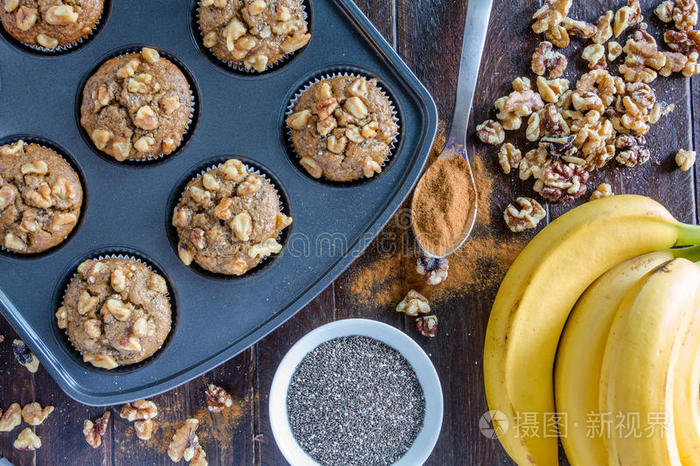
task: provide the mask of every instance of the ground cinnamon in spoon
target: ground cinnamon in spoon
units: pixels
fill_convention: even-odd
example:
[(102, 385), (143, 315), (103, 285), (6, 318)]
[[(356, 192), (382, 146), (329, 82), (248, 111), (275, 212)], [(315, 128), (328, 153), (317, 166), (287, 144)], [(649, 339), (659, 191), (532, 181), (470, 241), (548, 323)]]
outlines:
[(415, 234), (421, 245), (428, 251), (437, 256), (443, 256), (453, 250), (462, 239), (471, 221), (474, 195), (472, 191), (470, 164), (460, 156), (447, 158), (438, 158), (428, 169), (416, 188), (411, 205), (412, 213), (412, 222)]

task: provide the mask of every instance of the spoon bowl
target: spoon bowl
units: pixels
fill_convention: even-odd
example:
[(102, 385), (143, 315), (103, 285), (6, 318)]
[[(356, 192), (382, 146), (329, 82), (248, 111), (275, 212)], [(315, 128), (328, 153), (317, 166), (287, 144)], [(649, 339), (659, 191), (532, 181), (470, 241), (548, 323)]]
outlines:
[[(438, 158), (460, 157), (467, 161), (470, 171), (470, 183), (469, 189), (472, 201), (469, 210), (468, 220), (465, 225), (463, 238), (455, 243), (454, 247), (445, 254), (439, 255), (426, 249), (416, 234), (415, 236), (424, 254), (429, 257), (441, 258), (451, 255), (461, 247), (470, 235), (476, 222), (477, 214), (477, 190), (473, 172), (473, 156), (469, 156), (466, 150), (467, 129), (483, 50), (492, 6), (493, 0), (468, 0), (457, 88), (456, 102), (449, 135), (445, 147)], [(418, 186), (422, 183), (425, 177), (425, 173), (419, 181)], [(415, 235), (415, 225), (412, 221)]]

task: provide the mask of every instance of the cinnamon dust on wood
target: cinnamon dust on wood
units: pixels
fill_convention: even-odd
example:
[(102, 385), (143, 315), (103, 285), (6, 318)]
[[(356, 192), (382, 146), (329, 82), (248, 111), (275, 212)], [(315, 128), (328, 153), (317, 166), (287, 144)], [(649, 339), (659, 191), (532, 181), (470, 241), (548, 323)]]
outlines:
[[(416, 273), (416, 261), (420, 252), (410, 228), (404, 218), (404, 211), (399, 211), (379, 236), (366, 250), (368, 260), (358, 260), (346, 280), (340, 279), (335, 286), (348, 289), (357, 305), (371, 309), (392, 309), (413, 288), (438, 306), (453, 298), (461, 299), (472, 293), (494, 297), (498, 286), (509, 267), (526, 244), (525, 237), (511, 235), (505, 227), (501, 215), (494, 215), (502, 206), (493, 206), (494, 179), (500, 169), (496, 161), (477, 155), (474, 161), (473, 169), (477, 190), (478, 209), (477, 223), (468, 241), (455, 253), (448, 258), (450, 265), (448, 278), (438, 286), (427, 285), (424, 277)], [(439, 131), (430, 160), (436, 160), (445, 145), (444, 131)]]
[(444, 256), (458, 246), (470, 226), (473, 214), (474, 198), (470, 166), (468, 162), (459, 155), (444, 157), (439, 157), (424, 174), (415, 191), (411, 205), (412, 213), (412, 223), (417, 239), (426, 250), (437, 256)]

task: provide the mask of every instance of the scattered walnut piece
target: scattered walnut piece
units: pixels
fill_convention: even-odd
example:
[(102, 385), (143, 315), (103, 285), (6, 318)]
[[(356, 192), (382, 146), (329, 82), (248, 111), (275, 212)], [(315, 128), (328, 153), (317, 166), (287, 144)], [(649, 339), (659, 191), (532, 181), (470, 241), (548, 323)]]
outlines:
[(561, 23), (570, 35), (574, 35), (582, 37), (587, 39), (592, 38), (597, 34), (598, 30), (598, 26), (580, 20), (576, 20), (565, 16)]
[(232, 406), (233, 400), (231, 395), (221, 387), (210, 383), (206, 388), (205, 395), (207, 405), (210, 412), (219, 413), (225, 408)]
[(25, 423), (30, 425), (35, 426), (42, 424), (45, 419), (53, 412), (54, 408), (53, 406), (47, 406), (42, 409), (41, 405), (37, 402), (33, 402), (24, 406), (22, 410), (22, 417)]
[(503, 142), (505, 135), (503, 127), (499, 122), (492, 120), (487, 120), (476, 127), (476, 133), (478, 137), (482, 142), (493, 145), (501, 144)]
[(417, 261), (416, 269), (417, 273), (425, 277), (427, 284), (432, 285), (437, 285), (447, 279), (448, 275), (449, 267), (448, 259), (444, 258), (437, 258), (420, 255)]
[(699, 56), (698, 52), (692, 52), (689, 56), (686, 64), (682, 72), (683, 76), (687, 78), (700, 74), (700, 66), (698, 63), (698, 56)]
[(509, 174), (512, 169), (517, 169), (522, 158), (521, 151), (514, 146), (512, 143), (507, 143), (502, 145), (499, 151), (499, 163), (503, 169), (504, 173)]
[(585, 47), (582, 53), (582, 58), (588, 62), (588, 68), (591, 69), (606, 68), (607, 64), (605, 52), (605, 48), (603, 45), (594, 43), (589, 45)]
[(168, 447), (168, 455), (173, 462), (177, 462), (184, 458), (187, 461), (194, 459), (199, 443), (196, 431), (198, 427), (199, 421), (193, 418), (188, 418), (181, 427), (176, 430)]
[(32, 373), (36, 373), (39, 367), (39, 362), (35, 355), (31, 352), (27, 346), (23, 341), (19, 339), (15, 339), (12, 344), (13, 353), (17, 361), (26, 368)]
[(675, 0), (675, 4), (672, 18), (674, 22), (676, 29), (684, 31), (689, 31), (693, 30), (698, 21), (698, 6), (695, 0)]
[(627, 41), (623, 49), (626, 54), (625, 62), (619, 67), (619, 71), (627, 82), (642, 82), (649, 83), (658, 77), (655, 70), (660, 70), (666, 63), (666, 57), (662, 52), (657, 50), (657, 44), (654, 38), (645, 31), (645, 29), (640, 27)]
[(431, 315), (427, 316), (419, 316), (416, 320), (416, 327), (419, 333), (424, 336), (429, 338), (433, 338), (437, 336), (438, 326), (438, 320), (436, 315)]
[(504, 110), (505, 103), (509, 97), (505, 96), (500, 98), (495, 101), (494, 105), (498, 112), (497, 117), (504, 130), (510, 130), (508, 131), (516, 130), (520, 128), (522, 124), (522, 118), (513, 112), (508, 112)]
[(596, 34), (592, 37), (593, 42), (599, 44), (603, 44), (612, 37), (613, 33), (612, 23), (613, 19), (613, 13), (610, 9), (598, 19), (597, 26), (597, 30)]
[(645, 137), (642, 135), (636, 136), (623, 134), (618, 136), (616, 139), (615, 145), (618, 150), (616, 158), (617, 162), (628, 167), (634, 167), (646, 163), (650, 157), (649, 149), (645, 147), (646, 141)]
[(568, 64), (567, 58), (561, 53), (554, 50), (551, 42), (545, 41), (539, 43), (533, 54), (531, 62), (531, 67), (533, 72), (538, 75), (541, 76), (548, 72), (549, 78), (558, 78), (563, 74)]
[(25, 451), (32, 451), (36, 450), (40, 448), (42, 444), (41, 439), (33, 432), (31, 428), (28, 427), (22, 430), (13, 444), (14, 448)]
[(548, 40), (552, 41), (557, 47), (563, 48), (567, 46), (569, 42), (568, 33), (561, 23), (568, 14), (573, 0), (546, 0), (545, 4), (537, 10), (533, 16), (534, 22), (531, 29), (538, 34), (544, 33), (548, 36)]
[(668, 23), (673, 20), (673, 13), (675, 0), (665, 0), (657, 6), (654, 12), (657, 17), (663, 22)]
[(551, 202), (567, 202), (575, 199), (583, 195), (587, 192), (587, 188), (586, 183), (590, 176), (589, 172), (583, 167), (577, 164), (560, 162), (555, 160), (550, 160), (544, 167), (541, 175), (534, 184), (533, 189), (537, 192), (545, 199)]
[(154, 402), (147, 400), (139, 400), (134, 402), (128, 403), (123, 406), (120, 412), (120, 417), (129, 421), (132, 422), (136, 420), (146, 420), (155, 418), (158, 413), (158, 409)]
[(506, 224), (510, 230), (517, 233), (529, 229), (535, 228), (540, 221), (546, 217), (546, 213), (544, 209), (536, 200), (525, 197), (517, 197), (516, 202), (519, 206), (519, 208), (512, 204), (508, 205), (504, 213), (504, 219)]
[(19, 403), (12, 403), (9, 408), (5, 411), (0, 419), (0, 432), (9, 432), (21, 424), (22, 420), (21, 413), (21, 408)]
[(137, 438), (141, 440), (150, 440), (157, 424), (151, 419), (145, 419), (147, 420), (138, 421), (134, 422), (134, 427), (136, 434)]
[(417, 316), (420, 314), (429, 314), (431, 311), (427, 298), (411, 288), (403, 300), (396, 306), (396, 312), (404, 313), (409, 316)]
[(0, 343), (3, 343), (5, 339), (4, 335), (0, 334)]
[(607, 183), (601, 183), (597, 188), (590, 196), (590, 200), (594, 200), (599, 199), (605, 197), (609, 197), (614, 195), (612, 191), (611, 185)]
[(623, 51), (623, 47), (618, 42), (614, 41), (610, 41), (607, 45), (607, 58), (609, 62), (613, 62), (621, 55)]
[(83, 432), (86, 442), (93, 448), (98, 448), (102, 443), (102, 439), (106, 432), (109, 419), (111, 414), (110, 411), (106, 411), (103, 415), (93, 423), (91, 420), (85, 420), (83, 426)]
[(628, 0), (627, 5), (621, 8), (615, 13), (614, 20), (613, 30), (615, 37), (619, 37), (626, 29), (640, 23), (643, 19), (639, 0)]
[(536, 83), (540, 96), (545, 102), (552, 103), (557, 103), (561, 97), (569, 88), (570, 84), (568, 80), (563, 78), (553, 79), (549, 80), (541, 76), (537, 78)]
[(685, 31), (667, 30), (664, 34), (664, 41), (672, 51), (681, 53), (687, 56), (691, 53), (700, 51), (700, 31), (695, 30), (693, 31)]
[(540, 109), (545, 105), (539, 94), (531, 89), (524, 89), (524, 90), (512, 92), (507, 98), (503, 106), (503, 110), (507, 112), (512, 112), (521, 117), (527, 116)]
[(675, 156), (676, 163), (681, 170), (686, 171), (690, 170), (694, 166), (696, 159), (696, 152), (680, 149)]

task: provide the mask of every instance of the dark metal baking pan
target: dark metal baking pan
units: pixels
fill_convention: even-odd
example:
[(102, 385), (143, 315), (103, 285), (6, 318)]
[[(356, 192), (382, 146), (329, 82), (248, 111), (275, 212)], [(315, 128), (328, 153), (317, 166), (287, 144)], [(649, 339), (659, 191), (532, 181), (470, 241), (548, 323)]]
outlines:
[[(283, 65), (261, 75), (237, 73), (214, 61), (199, 47), (191, 16), (193, 3), (185, 0), (115, 1), (95, 36), (71, 52), (55, 56), (36, 54), (0, 37), (0, 139), (19, 134), (36, 136), (55, 144), (82, 172), (88, 193), (81, 225), (64, 245), (37, 257), (0, 254), (0, 307), (6, 317), (66, 393), (86, 405), (109, 405), (156, 395), (201, 375), (246, 349), (287, 320), (325, 288), (354, 260), (388, 221), (414, 186), (429, 153), (437, 127), (437, 111), (428, 92), (351, 0), (306, 0), (313, 17), (312, 42)], [(171, 245), (166, 217), (183, 179), (203, 164), (227, 155), (241, 155), (260, 167), (276, 182), (295, 219), (282, 254), (240, 279), (221, 279), (182, 265)], [(190, 71), (197, 88), (198, 119), (192, 125), (187, 145), (160, 163), (117, 164), (97, 155), (81, 134), (75, 115), (75, 103), (87, 74), (111, 51), (136, 44), (147, 44), (168, 52)], [(132, 370), (112, 373), (93, 369), (82, 362), (55, 327), (54, 313), (61, 299), (66, 280), (81, 259), (101, 251), (133, 253), (163, 270), (177, 299), (177, 323), (167, 345), (151, 361)], [(323, 71), (352, 68), (379, 79), (392, 98), (400, 120), (401, 139), (383, 173), (368, 182), (345, 184), (319, 183), (303, 173), (289, 153), (281, 125), (288, 100), (303, 83)]]

